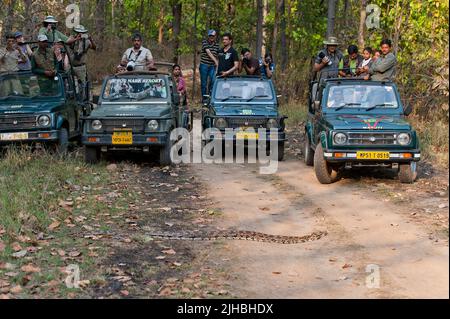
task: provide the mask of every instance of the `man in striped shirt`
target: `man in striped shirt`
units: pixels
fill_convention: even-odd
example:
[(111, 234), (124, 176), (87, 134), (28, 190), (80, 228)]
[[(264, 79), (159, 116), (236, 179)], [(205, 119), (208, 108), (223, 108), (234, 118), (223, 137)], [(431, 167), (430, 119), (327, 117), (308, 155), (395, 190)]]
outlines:
[[(201, 83), (202, 102), (205, 104), (206, 100), (204, 96), (210, 94), (210, 92), (215, 80), (217, 67), (219, 62), (218, 59), (218, 51), (221, 49), (216, 41), (217, 37), (217, 32), (214, 30), (208, 30), (208, 38), (202, 42), (202, 49), (200, 57), (200, 64), (199, 68)], [(209, 80), (209, 88), (208, 85), (208, 78)]]

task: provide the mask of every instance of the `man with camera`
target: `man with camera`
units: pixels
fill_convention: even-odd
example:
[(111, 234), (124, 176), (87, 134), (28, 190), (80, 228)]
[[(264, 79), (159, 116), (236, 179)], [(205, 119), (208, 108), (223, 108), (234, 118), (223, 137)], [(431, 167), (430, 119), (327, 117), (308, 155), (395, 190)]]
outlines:
[(154, 62), (152, 54), (150, 50), (142, 46), (142, 42), (143, 42), (141, 34), (135, 33), (132, 38), (133, 43), (133, 47), (126, 50), (122, 58), (120, 65), (120, 67), (125, 69), (128, 71), (148, 71), (154, 68)]
[(6, 37), (7, 44), (5, 49), (0, 49), (0, 72), (11, 72), (20, 71), (18, 66), (19, 62), (26, 62), (26, 57), (17, 45), (16, 40), (14, 34), (7, 34)]
[(239, 62), (239, 66), (238, 71), (240, 74), (244, 68), (247, 74), (248, 75), (252, 75), (261, 76), (261, 72), (259, 64), (259, 62), (257, 59), (253, 58), (252, 54), (250, 50), (246, 48), (243, 48), (241, 52), (241, 59)]
[(275, 71), (275, 63), (273, 62), (273, 58), (271, 53), (267, 52), (264, 56), (264, 58), (261, 58), (259, 61), (261, 76), (270, 79), (272, 78)]
[(320, 51), (315, 60), (313, 71), (317, 72), (318, 78), (333, 78), (338, 77), (338, 72), (339, 62), (343, 59), (343, 55), (338, 48), (339, 43), (336, 37), (329, 37), (324, 43), (326, 47)]
[(48, 41), (52, 43), (55, 42), (55, 39), (59, 39), (63, 41), (67, 44), (72, 44), (76, 40), (72, 37), (68, 37), (57, 29), (57, 25), (58, 21), (52, 16), (47, 16), (44, 21), (43, 23), (43, 27), (41, 27), (39, 31), (39, 35), (44, 35), (47, 37)]
[(364, 59), (365, 58), (361, 55), (360, 55), (358, 51), (358, 47), (355, 45), (350, 45), (347, 50), (348, 54), (347, 56), (346, 56), (340, 61), (339, 66), (339, 75), (342, 77), (355, 77), (356, 75), (358, 66), (361, 64)]
[(69, 52), (73, 68), (74, 74), (78, 79), (84, 88), (87, 81), (87, 70), (86, 66), (87, 54), (90, 49), (96, 50), (96, 45), (92, 38), (92, 36), (88, 34), (88, 30), (82, 25), (78, 25), (73, 29), (76, 35), (72, 37), (76, 40), (69, 46)]

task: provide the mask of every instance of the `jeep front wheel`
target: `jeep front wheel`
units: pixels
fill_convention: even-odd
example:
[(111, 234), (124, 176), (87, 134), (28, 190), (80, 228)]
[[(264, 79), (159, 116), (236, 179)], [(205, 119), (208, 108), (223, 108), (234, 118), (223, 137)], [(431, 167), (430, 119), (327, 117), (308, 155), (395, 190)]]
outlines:
[(64, 155), (66, 154), (68, 150), (69, 140), (68, 132), (66, 128), (61, 128), (59, 132), (58, 133), (58, 140), (56, 145), (55, 146), (56, 153), (60, 155)]
[(304, 160), (306, 165), (309, 166), (313, 166), (314, 164), (314, 152), (311, 147), (310, 139), (309, 138), (307, 133), (306, 136), (304, 153)]
[(163, 166), (168, 166), (172, 165), (171, 153), (172, 143), (170, 136), (167, 136), (167, 140), (165, 144), (160, 150), (160, 165)]
[(101, 155), (99, 147), (85, 146), (84, 153), (85, 151), (85, 162), (89, 164), (95, 164), (99, 162)]
[(417, 177), (417, 164), (416, 162), (412, 162), (410, 163), (404, 164), (400, 164), (399, 167), (399, 174), (398, 172), (399, 179), (401, 183), (406, 183), (413, 184)]
[(321, 144), (319, 144), (316, 149), (314, 156), (314, 167), (315, 173), (317, 178), (321, 184), (330, 184), (340, 180), (341, 176), (340, 172), (334, 168), (325, 160), (324, 155), (323, 149)]

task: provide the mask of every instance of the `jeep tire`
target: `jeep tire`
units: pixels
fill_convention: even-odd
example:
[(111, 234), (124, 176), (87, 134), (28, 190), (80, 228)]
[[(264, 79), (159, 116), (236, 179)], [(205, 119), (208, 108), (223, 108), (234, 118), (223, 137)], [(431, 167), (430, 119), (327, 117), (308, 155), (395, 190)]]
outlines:
[(267, 142), (266, 151), (266, 155), (271, 157), (272, 160), (283, 161), (285, 153), (285, 143), (284, 141), (282, 142), (277, 142), (278, 151), (275, 157), (275, 154), (272, 154), (271, 149), (271, 143), (269, 142)]
[(94, 164), (98, 163), (101, 157), (101, 153), (99, 148), (98, 147), (90, 146), (85, 146), (84, 148), (85, 162), (89, 164)]
[(63, 127), (58, 132), (58, 138), (57, 142), (55, 146), (55, 150), (57, 154), (62, 155), (63, 155), (67, 154), (69, 142), (69, 138), (67, 129)]
[(417, 163), (415, 162), (409, 162), (411, 163), (401, 164), (399, 166), (399, 174), (398, 172), (399, 179), (401, 183), (406, 183), (413, 184), (417, 177)]
[(325, 159), (323, 149), (321, 144), (319, 144), (316, 149), (314, 156), (314, 167), (315, 173), (317, 178), (321, 184), (330, 184), (338, 181), (342, 177), (339, 171), (334, 169)]
[(161, 166), (168, 166), (172, 165), (172, 160), (170, 155), (171, 155), (172, 142), (170, 138), (170, 134), (169, 136), (168, 134), (166, 144), (160, 148), (160, 152), (159, 161)]
[(304, 155), (304, 160), (306, 165), (309, 166), (313, 166), (314, 164), (314, 151), (312, 150), (310, 140), (308, 134), (306, 134), (305, 142)]

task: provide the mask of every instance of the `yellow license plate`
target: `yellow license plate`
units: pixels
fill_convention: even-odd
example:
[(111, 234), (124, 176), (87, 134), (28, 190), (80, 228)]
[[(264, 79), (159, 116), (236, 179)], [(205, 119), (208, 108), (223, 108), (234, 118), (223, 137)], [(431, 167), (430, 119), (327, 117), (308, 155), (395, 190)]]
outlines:
[(11, 141), (24, 140), (28, 139), (29, 136), (28, 133), (2, 133), (4, 134), (0, 134), (0, 140), (5, 141)]
[(259, 139), (259, 135), (258, 133), (250, 132), (239, 132), (237, 133), (236, 134), (236, 139), (241, 140), (245, 139), (250, 140), (255, 140)]
[(129, 145), (133, 144), (133, 136), (132, 132), (131, 132), (125, 131), (127, 132), (114, 132), (112, 138), (112, 144), (115, 145)]
[(357, 159), (364, 160), (386, 160), (390, 159), (390, 153), (388, 152), (357, 152)]

